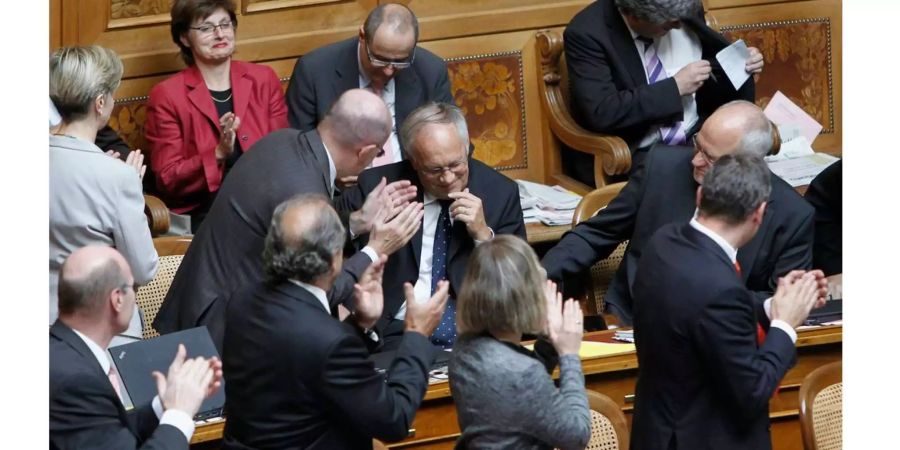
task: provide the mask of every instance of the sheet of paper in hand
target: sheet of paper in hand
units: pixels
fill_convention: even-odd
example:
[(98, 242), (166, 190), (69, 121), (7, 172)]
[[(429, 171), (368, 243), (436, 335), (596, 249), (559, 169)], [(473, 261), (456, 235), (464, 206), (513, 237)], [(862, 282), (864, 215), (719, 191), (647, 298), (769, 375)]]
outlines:
[(740, 39), (724, 49), (717, 53), (716, 58), (736, 90), (737, 90), (749, 79), (750, 75), (745, 69), (746, 63), (750, 56), (748, 48), (743, 40)]

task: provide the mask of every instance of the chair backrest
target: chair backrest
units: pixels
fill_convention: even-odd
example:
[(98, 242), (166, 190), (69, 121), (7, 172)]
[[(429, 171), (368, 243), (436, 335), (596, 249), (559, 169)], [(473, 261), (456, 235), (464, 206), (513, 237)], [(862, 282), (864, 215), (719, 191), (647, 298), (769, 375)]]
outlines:
[(629, 432), (625, 416), (619, 405), (607, 396), (591, 390), (586, 391), (591, 412), (591, 437), (586, 450), (629, 450)]
[(805, 450), (838, 450), (842, 448), (842, 363), (838, 361), (820, 367), (808, 374), (803, 381), (799, 392), (800, 398), (800, 422), (804, 446)]
[(185, 253), (192, 240), (192, 236), (168, 236), (154, 239), (154, 246), (159, 256), (159, 264), (157, 274), (151, 282), (139, 289), (136, 295), (136, 301), (140, 308), (144, 318), (143, 340), (159, 336), (158, 332), (152, 327), (152, 323), (155, 318), (168, 291)]
[[(592, 315), (602, 314), (604, 310), (604, 298), (608, 288), (622, 260), (628, 244), (627, 240), (620, 244), (607, 258), (597, 262), (592, 267), (585, 283), (587, 287), (586, 304), (586, 313)], [(625, 181), (608, 185), (593, 191), (584, 196), (576, 208), (573, 218), (573, 226), (594, 216), (614, 199), (625, 186)], [(608, 326), (610, 318), (607, 318)]]
[(376, 439), (373, 439), (373, 450), (388, 450), (388, 447), (382, 442)]

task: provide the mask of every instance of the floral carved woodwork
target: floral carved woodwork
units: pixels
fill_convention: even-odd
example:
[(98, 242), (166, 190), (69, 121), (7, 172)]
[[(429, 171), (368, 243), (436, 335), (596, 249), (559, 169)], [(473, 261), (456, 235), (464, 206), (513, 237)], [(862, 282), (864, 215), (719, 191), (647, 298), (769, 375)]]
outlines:
[(521, 53), (517, 51), (451, 59), (447, 59), (452, 96), (466, 117), (470, 138), (474, 146), (474, 157), (479, 160), (499, 170), (527, 168), (527, 144), (525, 134), (525, 121)]
[(158, 15), (163, 14), (168, 15), (171, 9), (171, 6), (174, 0), (111, 0), (110, 5), (110, 19), (124, 19)]
[(750, 46), (758, 47), (763, 54), (766, 65), (756, 84), (756, 103), (762, 107), (766, 106), (776, 91), (780, 91), (824, 126), (822, 134), (834, 133), (834, 117), (831, 48), (831, 24), (828, 18), (768, 22), (759, 24), (720, 27), (723, 33), (730, 42), (741, 38)]
[(118, 132), (119, 136), (126, 142), (131, 149), (141, 149), (146, 151), (147, 147), (144, 135), (144, 127), (146, 119), (147, 97), (136, 97), (117, 101), (110, 118), (109, 125)]

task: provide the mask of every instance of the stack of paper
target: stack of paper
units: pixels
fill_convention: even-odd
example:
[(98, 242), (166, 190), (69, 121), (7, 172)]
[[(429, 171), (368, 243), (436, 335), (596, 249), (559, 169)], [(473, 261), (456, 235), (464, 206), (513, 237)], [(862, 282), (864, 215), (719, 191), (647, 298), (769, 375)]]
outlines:
[(771, 171), (794, 187), (808, 185), (821, 171), (839, 159), (824, 153), (816, 153), (811, 146), (823, 127), (798, 106), (789, 100), (785, 95), (778, 91), (772, 98), (764, 111), (765, 115), (777, 126), (782, 140), (781, 149), (777, 155), (765, 157)]
[(634, 343), (634, 337), (633, 328), (628, 330), (616, 330), (613, 339), (616, 340), (625, 342)]
[(520, 201), (526, 223), (541, 222), (549, 226), (571, 224), (575, 208), (576, 208), (582, 197), (557, 186), (550, 186), (522, 180), (517, 180), (520, 194)]
[[(579, 357), (582, 359), (592, 358), (630, 353), (635, 351), (635, 346), (632, 344), (608, 343), (602, 342), (582, 341), (579, 351)], [(535, 349), (533, 344), (529, 344), (524, 347), (531, 350)]]

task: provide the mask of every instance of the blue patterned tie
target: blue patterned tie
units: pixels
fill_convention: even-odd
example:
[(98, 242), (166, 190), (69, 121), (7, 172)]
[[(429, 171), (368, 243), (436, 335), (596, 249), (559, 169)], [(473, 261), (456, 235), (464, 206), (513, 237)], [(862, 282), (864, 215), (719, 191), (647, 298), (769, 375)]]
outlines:
[[(436, 292), (439, 281), (446, 278), (449, 245), (451, 234), (451, 224), (449, 210), (450, 200), (439, 200), (441, 210), (436, 228), (433, 245), (431, 292), (431, 296)], [(450, 298), (447, 303), (442, 317), (441, 322), (431, 337), (432, 343), (445, 349), (451, 349), (457, 334), (455, 323), (455, 304), (454, 299)]]

